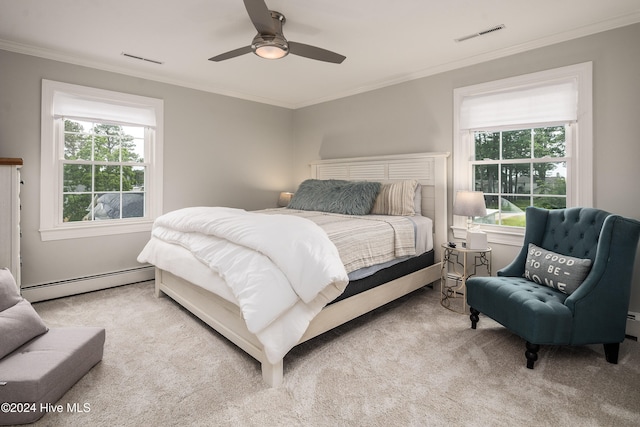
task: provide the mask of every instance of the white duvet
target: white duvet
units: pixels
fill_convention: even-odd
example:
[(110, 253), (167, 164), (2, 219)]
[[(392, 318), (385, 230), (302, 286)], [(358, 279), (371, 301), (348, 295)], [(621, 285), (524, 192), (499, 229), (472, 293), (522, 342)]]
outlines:
[(213, 207), (195, 207), (182, 209), (161, 216), (154, 223), (151, 240), (138, 257), (139, 262), (155, 264), (168, 271), (172, 270), (171, 261), (165, 261), (165, 265), (157, 265), (154, 250), (159, 241), (186, 249), (223, 279), (238, 303), (249, 331), (255, 334), (264, 347), (266, 356), (271, 363), (276, 363), (299, 341), (313, 318), (325, 305), (343, 292), (348, 282), (348, 276), (337, 250), (322, 228), (307, 219), (281, 215), (268, 215), (231, 208)]

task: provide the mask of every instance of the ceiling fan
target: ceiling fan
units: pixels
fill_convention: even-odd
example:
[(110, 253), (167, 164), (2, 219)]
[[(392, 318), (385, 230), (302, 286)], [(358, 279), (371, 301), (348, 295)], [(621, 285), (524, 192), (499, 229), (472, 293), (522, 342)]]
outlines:
[(254, 38), (251, 45), (243, 47), (209, 58), (209, 60), (217, 62), (229, 59), (252, 52), (265, 59), (281, 59), (290, 53), (296, 55), (316, 60), (340, 64), (347, 58), (342, 55), (320, 48), (297, 42), (287, 41), (282, 32), (282, 28), (286, 20), (285, 16), (278, 12), (269, 10), (264, 0), (243, 0), (249, 16), (258, 33)]

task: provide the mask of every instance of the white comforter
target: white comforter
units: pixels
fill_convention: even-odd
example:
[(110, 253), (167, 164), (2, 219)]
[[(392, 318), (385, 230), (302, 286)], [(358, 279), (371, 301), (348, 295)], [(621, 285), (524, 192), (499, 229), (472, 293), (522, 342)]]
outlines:
[[(238, 303), (249, 331), (255, 334), (263, 345), (267, 357), (271, 363), (276, 363), (297, 343), (304, 333), (310, 321), (325, 305), (343, 292), (348, 282), (348, 276), (335, 246), (319, 226), (305, 219), (281, 215), (266, 215), (232, 208), (210, 207), (197, 207), (177, 210), (159, 217), (154, 224), (151, 240), (138, 257), (138, 261), (154, 263), (153, 249), (155, 240), (177, 245), (189, 250), (195, 257), (224, 279)], [(172, 266), (160, 266), (170, 271)]]

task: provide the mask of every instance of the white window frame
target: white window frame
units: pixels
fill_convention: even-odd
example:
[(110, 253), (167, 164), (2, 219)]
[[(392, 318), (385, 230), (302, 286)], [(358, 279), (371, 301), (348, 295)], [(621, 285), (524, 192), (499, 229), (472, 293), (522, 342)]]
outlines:
[[(90, 237), (150, 231), (154, 220), (162, 214), (163, 194), (163, 100), (42, 79), (41, 140), (41, 177), (40, 200), (40, 232), (42, 241)], [(54, 98), (56, 93), (78, 98), (151, 111), (155, 118), (155, 126), (146, 130), (145, 159), (146, 174), (145, 179), (145, 216), (141, 218), (131, 218), (103, 221), (62, 222), (62, 160), (64, 156), (63, 119), (54, 116)], [(96, 117), (91, 118), (97, 121), (101, 121), (100, 112), (96, 110)]]
[[(593, 207), (593, 129), (592, 106), (592, 62), (578, 64), (455, 89), (454, 88), (453, 147), (453, 196), (459, 190), (472, 190), (471, 164), (474, 139), (472, 131), (461, 129), (460, 122), (460, 113), (463, 100), (467, 97), (556, 83), (565, 79), (576, 79), (578, 91), (577, 104), (577, 121), (569, 126), (572, 130), (567, 133), (567, 157), (569, 157), (567, 176), (567, 207), (578, 206)], [(482, 224), (480, 228), (487, 233), (489, 242), (509, 245), (522, 246), (525, 228)], [(452, 229), (454, 238), (462, 239), (466, 238), (466, 218), (454, 215)], [(518, 128), (532, 128), (545, 123), (524, 123)]]

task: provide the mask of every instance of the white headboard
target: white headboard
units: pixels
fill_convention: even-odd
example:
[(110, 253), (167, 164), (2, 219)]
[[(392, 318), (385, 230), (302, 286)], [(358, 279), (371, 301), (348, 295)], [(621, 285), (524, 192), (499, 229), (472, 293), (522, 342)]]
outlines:
[(390, 182), (411, 179), (415, 179), (422, 184), (422, 214), (431, 218), (434, 222), (434, 255), (438, 261), (440, 257), (440, 245), (446, 242), (448, 237), (447, 216), (447, 164), (448, 152), (441, 153), (423, 153), (352, 158), (332, 159), (316, 161), (311, 163), (311, 176), (315, 179), (341, 179), (348, 180)]

